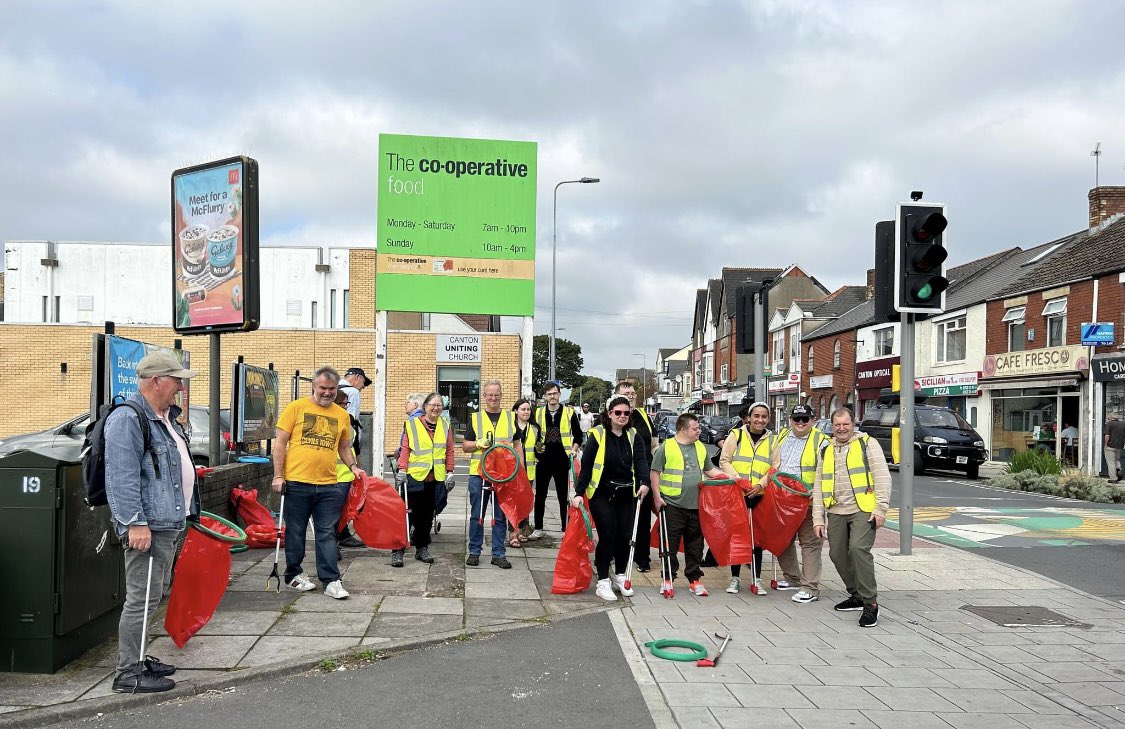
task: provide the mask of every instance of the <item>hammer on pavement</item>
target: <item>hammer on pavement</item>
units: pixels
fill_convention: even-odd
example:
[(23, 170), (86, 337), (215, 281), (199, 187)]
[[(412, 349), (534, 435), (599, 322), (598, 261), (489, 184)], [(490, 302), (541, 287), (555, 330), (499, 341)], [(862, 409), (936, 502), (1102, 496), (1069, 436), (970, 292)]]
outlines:
[(697, 660), (696, 667), (713, 667), (717, 666), (722, 654), (730, 640), (730, 635), (722, 635), (718, 633), (714, 633), (715, 637), (723, 640), (719, 650), (714, 659), (704, 658)]

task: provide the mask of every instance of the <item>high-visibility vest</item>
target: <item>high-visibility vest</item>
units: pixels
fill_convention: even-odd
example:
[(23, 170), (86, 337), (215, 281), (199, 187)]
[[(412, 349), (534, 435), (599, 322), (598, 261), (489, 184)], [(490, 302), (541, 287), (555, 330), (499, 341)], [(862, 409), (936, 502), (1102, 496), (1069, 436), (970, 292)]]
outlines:
[[(815, 484), (816, 479), (817, 459), (820, 452), (827, 444), (827, 438), (823, 433), (814, 427), (809, 432), (801, 457), (801, 479), (809, 485)], [(792, 429), (787, 427), (780, 430), (773, 448), (780, 449), (785, 441), (792, 433)]]
[[(662, 495), (675, 498), (682, 493), (685, 463), (679, 443), (673, 438), (665, 441), (662, 445), (664, 452), (664, 467), (660, 474), (659, 487)], [(695, 441), (695, 447), (698, 464), (701, 470), (705, 469), (706, 459), (706, 449), (702, 443)]]
[(645, 423), (649, 431), (650, 436), (654, 434), (654, 430), (653, 425), (649, 416), (643, 407), (635, 410), (639, 415), (640, 419)]
[[(591, 469), (591, 479), (586, 489), (585, 494), (587, 498), (592, 498), (598, 487), (604, 469), (606, 446), (605, 426), (598, 425), (593, 427), (588, 434), (598, 444), (594, 463)], [(623, 433), (630, 447), (630, 454), (632, 457), (633, 447), (633, 441), (636, 431), (632, 428), (626, 428)], [(633, 485), (635, 489), (636, 474), (633, 474)], [(630, 458), (630, 470), (632, 470), (632, 458)]]
[(446, 476), (447, 431), (443, 417), (438, 419), (434, 427), (434, 433), (432, 438), (427, 427), (420, 422), (423, 418), (412, 418), (407, 421), (406, 426), (409, 450), (409, 456), (407, 472), (415, 481), (424, 481), (432, 469), (436, 481), (444, 481)]
[[(860, 510), (869, 513), (873, 511), (876, 505), (876, 496), (874, 490), (874, 480), (868, 461), (867, 450), (868, 435), (862, 434), (851, 442), (846, 457), (846, 465), (852, 491)], [(833, 443), (824, 452), (820, 480), (825, 510), (836, 504), (834, 478), (835, 474), (835, 448)]]
[(535, 447), (537, 443), (539, 432), (530, 421), (526, 428), (523, 442), (524, 446), (524, 454), (525, 468), (528, 478), (533, 481), (536, 475), (536, 464), (537, 464)]
[(749, 433), (743, 426), (731, 432), (738, 439), (735, 452), (731, 460), (732, 466), (739, 477), (748, 478), (754, 483), (760, 482), (772, 465), (772, 454), (775, 443), (775, 436), (766, 430), (755, 446)]
[[(490, 433), (494, 444), (512, 444), (515, 428), (515, 417), (513, 411), (501, 411), (500, 416), (495, 426), (484, 410), (471, 414), (471, 421), (478, 442), (483, 442)], [(469, 475), (480, 475), (480, 465), (483, 449), (478, 448), (471, 456), (470, 460)]]
[[(563, 447), (568, 451), (573, 447), (573, 437), (572, 426), (573, 410), (568, 406), (561, 406), (559, 416), (559, 426), (561, 439)], [(542, 433), (546, 433), (547, 425), (547, 407), (542, 407), (536, 410), (536, 422), (539, 426)]]

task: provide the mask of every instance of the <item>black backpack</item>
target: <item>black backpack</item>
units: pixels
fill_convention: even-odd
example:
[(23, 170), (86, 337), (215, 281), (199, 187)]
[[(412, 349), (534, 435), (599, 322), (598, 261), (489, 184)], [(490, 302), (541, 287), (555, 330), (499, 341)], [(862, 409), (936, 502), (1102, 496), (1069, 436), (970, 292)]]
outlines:
[(97, 420), (88, 427), (82, 447), (82, 468), (86, 502), (90, 507), (108, 505), (105, 484), (105, 440), (104, 429), (109, 415), (116, 409), (123, 406), (128, 406), (136, 412), (139, 420), (143, 442), (143, 450), (151, 455), (156, 476), (161, 475), (155, 454), (151, 449), (150, 423), (142, 407), (134, 401), (125, 400), (119, 402), (115, 401), (100, 407)]

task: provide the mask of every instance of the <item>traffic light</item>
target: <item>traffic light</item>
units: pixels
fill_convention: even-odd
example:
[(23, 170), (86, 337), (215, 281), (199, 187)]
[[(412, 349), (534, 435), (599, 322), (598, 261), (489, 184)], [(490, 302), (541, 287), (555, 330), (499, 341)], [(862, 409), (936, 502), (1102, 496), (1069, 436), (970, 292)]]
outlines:
[(755, 337), (754, 318), (755, 299), (760, 297), (763, 310), (763, 331), (768, 326), (769, 322), (765, 315), (768, 311), (768, 287), (762, 284), (748, 282), (737, 286), (735, 301), (735, 340), (736, 354), (750, 354), (755, 352), (754, 341)]
[(948, 253), (943, 244), (943, 233), (948, 224), (943, 204), (912, 202), (899, 202), (896, 209), (895, 232), (895, 299), (897, 312), (933, 314), (943, 313), (945, 304), (945, 291), (950, 284), (945, 276), (945, 263)]
[(874, 314), (876, 322), (897, 321), (900, 317), (895, 307), (894, 280), (895, 280), (894, 233), (895, 225), (894, 221), (881, 221), (876, 224), (875, 249)]

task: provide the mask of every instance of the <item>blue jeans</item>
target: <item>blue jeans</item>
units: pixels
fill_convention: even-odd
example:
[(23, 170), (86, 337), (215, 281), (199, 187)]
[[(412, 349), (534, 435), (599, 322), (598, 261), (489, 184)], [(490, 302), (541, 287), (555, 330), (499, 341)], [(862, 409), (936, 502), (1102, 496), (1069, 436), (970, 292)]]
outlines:
[[(482, 497), (484, 501), (484, 510), (488, 509), (491, 493), (484, 494), (482, 478), (478, 475), (470, 475), (468, 479), (468, 487), (470, 499), (470, 506), (468, 540), (468, 554), (480, 555), (483, 546), (484, 536), (484, 528), (478, 519), (482, 516)], [(493, 501), (494, 518), (492, 528), (492, 557), (505, 557), (506, 518)]]
[(336, 536), (337, 524), (347, 497), (347, 489), (341, 488), (341, 484), (315, 485), (287, 480), (285, 490), (284, 521), (286, 530), (285, 547), (286, 566), (284, 579), (287, 583), (302, 572), (302, 564), (305, 554), (305, 542), (309, 518), (313, 520), (317, 571), (318, 577), (323, 585), (340, 579)]

